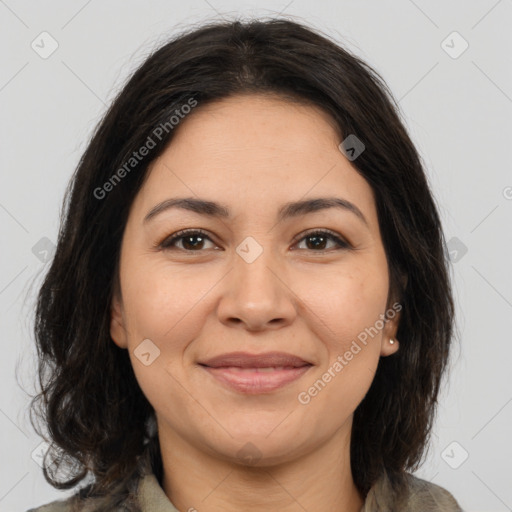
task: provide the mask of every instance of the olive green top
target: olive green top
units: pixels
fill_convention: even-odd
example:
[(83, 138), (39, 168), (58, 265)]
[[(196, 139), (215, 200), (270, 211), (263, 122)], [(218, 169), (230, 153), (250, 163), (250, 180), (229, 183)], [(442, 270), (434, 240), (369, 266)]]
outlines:
[[(399, 501), (394, 497), (388, 480), (384, 475), (372, 487), (367, 495), (361, 512), (463, 512), (453, 496), (443, 488), (434, 484), (408, 474), (408, 492)], [(164, 492), (153, 472), (140, 479), (137, 492), (138, 503), (143, 512), (187, 512), (195, 509), (192, 507), (184, 511), (178, 511)], [(64, 500), (58, 500), (42, 506), (26, 511), (29, 512), (67, 512), (71, 511), (70, 502), (74, 497), (70, 497)]]

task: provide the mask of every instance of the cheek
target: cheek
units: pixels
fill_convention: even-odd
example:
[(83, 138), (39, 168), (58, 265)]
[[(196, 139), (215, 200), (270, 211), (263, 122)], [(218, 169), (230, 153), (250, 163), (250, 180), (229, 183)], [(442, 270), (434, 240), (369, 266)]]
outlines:
[[(179, 410), (184, 411), (191, 406), (180, 383), (184, 381), (181, 373), (184, 362), (184, 354), (191, 341), (200, 335), (201, 322), (200, 317), (206, 314), (207, 301), (203, 300), (214, 284), (213, 278), (195, 276), (183, 270), (170, 269), (168, 265), (159, 264), (151, 265), (141, 257), (140, 261), (127, 259), (124, 269), (124, 280), (122, 290), (126, 324), (128, 328), (128, 342), (130, 359), (138, 383), (151, 405), (158, 411), (167, 410), (166, 416), (173, 417), (172, 405), (179, 404)], [(149, 353), (150, 364), (146, 365), (140, 357), (142, 345), (148, 348), (143, 351)], [(156, 349), (144, 339), (150, 340)]]
[(354, 411), (367, 392), (373, 380), (380, 356), (383, 323), (380, 316), (385, 313), (388, 291), (388, 277), (386, 268), (380, 261), (374, 265), (352, 267), (349, 272), (338, 272), (329, 282), (329, 286), (324, 288), (322, 294), (318, 289), (309, 297), (315, 297), (315, 302), (311, 306), (322, 320), (324, 334), (323, 338), (328, 360), (323, 368), (319, 379), (312, 383), (313, 389), (306, 390), (307, 394), (320, 410), (327, 403), (340, 413)]
[(305, 385), (298, 398), (300, 403), (308, 407), (312, 417), (319, 418), (313, 421), (319, 429), (327, 427), (321, 422), (326, 422), (334, 428), (340, 421), (344, 421), (353, 413), (368, 391), (373, 380), (380, 358), (382, 327), (379, 316), (385, 312), (387, 296), (387, 280), (381, 278), (361, 279), (361, 275), (351, 274), (331, 280), (327, 293), (314, 288), (309, 291), (309, 308), (316, 314), (309, 317), (319, 318), (315, 328), (317, 337), (323, 341), (324, 357), (320, 368)]
[(123, 302), (125, 307), (126, 319), (132, 337), (142, 337), (154, 339), (156, 343), (174, 335), (179, 328), (180, 337), (187, 338), (187, 333), (184, 329), (190, 328), (189, 316), (193, 316), (195, 306), (199, 305), (201, 297), (205, 295), (208, 289), (208, 283), (204, 280), (200, 281), (189, 275), (182, 269), (172, 269), (161, 263), (150, 265), (141, 258), (140, 262), (135, 261), (131, 264), (127, 262), (125, 274), (126, 278), (123, 284)]
[(334, 350), (343, 351), (346, 346), (361, 333), (376, 326), (382, 328), (381, 322), (377, 322), (385, 310), (388, 292), (388, 283), (387, 270), (380, 265), (354, 265), (349, 268), (340, 268), (327, 275), (316, 278), (310, 274), (298, 294), (306, 298), (306, 305), (315, 315), (325, 332), (323, 338), (329, 341), (330, 348)]

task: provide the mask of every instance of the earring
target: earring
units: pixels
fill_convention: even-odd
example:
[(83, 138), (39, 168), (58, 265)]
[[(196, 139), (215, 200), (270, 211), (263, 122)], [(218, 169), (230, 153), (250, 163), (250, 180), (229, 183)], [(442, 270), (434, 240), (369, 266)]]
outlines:
[(392, 339), (390, 339), (389, 342), (390, 344), (394, 344), (396, 342)]

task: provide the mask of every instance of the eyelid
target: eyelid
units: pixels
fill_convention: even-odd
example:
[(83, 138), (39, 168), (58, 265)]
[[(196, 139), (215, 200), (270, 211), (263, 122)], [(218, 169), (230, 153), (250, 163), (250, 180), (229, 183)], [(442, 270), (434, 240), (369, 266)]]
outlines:
[[(297, 235), (293, 240), (294, 245), (302, 240), (308, 236), (316, 234), (320, 234), (329, 235), (338, 245), (337, 249), (344, 249), (353, 248), (352, 244), (348, 242), (345, 238), (336, 232), (331, 230), (327, 228), (312, 228)], [(322, 249), (318, 251), (310, 251), (313, 252), (317, 252), (321, 253)], [(325, 252), (331, 252), (328, 250), (322, 250)]]
[[(309, 252), (316, 252), (320, 253), (325, 252), (331, 252), (334, 250), (353, 249), (353, 245), (340, 235), (338, 233), (327, 228), (312, 228), (295, 236), (292, 242), (295, 245), (307, 237), (315, 234), (322, 235), (328, 235), (337, 245), (335, 249), (311, 250)], [(210, 235), (204, 230), (200, 228), (188, 228), (186, 229), (180, 230), (166, 237), (160, 242), (155, 243), (155, 247), (164, 250), (170, 248), (172, 243), (188, 235), (200, 235), (214, 243)], [(190, 253), (197, 252), (205, 252), (202, 250), (193, 251), (191, 250), (183, 250), (181, 251)]]
[[(170, 235), (165, 237), (161, 242), (157, 242), (154, 246), (157, 248), (166, 250), (171, 243), (184, 237), (187, 235), (200, 235), (215, 243), (212, 239), (210, 235), (204, 230), (200, 228), (185, 228), (187, 229), (180, 230)], [(202, 252), (200, 251), (185, 251), (188, 252)]]

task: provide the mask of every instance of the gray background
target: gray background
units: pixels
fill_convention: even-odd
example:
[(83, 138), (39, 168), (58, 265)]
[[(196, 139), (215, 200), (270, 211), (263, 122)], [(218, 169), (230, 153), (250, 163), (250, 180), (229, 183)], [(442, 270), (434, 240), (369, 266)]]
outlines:
[[(219, 0), (163, 1), (142, 2), (113, 0), (27, 2), (0, 0), (0, 45), (3, 50), (0, 73), (1, 142), (0, 225), (1, 229), (0, 276), (1, 373), (0, 402), (0, 511), (20, 511), (72, 493), (56, 491), (47, 484), (38, 465), (41, 441), (30, 426), (27, 412), (28, 396), (35, 384), (35, 351), (30, 327), (33, 314), (33, 297), (57, 236), (60, 205), (66, 185), (97, 121), (128, 75), (157, 46), (179, 28), (214, 17), (282, 15), (304, 21), (330, 35), (376, 68), (384, 77), (399, 102), (409, 130), (425, 162), (440, 209), (453, 261), (459, 334), (450, 375), (445, 384), (428, 458), (417, 474), (451, 490), (466, 511), (512, 511), (511, 459), (512, 389), (511, 374), (512, 262), (512, 173), (510, 148), (512, 131), (511, 0), (438, 1), (414, 0), (381, 1), (315, 0), (240, 2)], [(55, 52), (47, 57), (52, 41), (45, 31), (59, 44)]]

